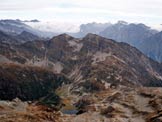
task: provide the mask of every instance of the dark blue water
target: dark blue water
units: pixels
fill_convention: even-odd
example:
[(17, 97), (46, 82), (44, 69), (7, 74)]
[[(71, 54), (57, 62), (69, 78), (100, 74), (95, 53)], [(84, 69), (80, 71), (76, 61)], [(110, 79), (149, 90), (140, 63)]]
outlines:
[(76, 115), (74, 114), (78, 113), (78, 110), (62, 110), (62, 113), (65, 114)]

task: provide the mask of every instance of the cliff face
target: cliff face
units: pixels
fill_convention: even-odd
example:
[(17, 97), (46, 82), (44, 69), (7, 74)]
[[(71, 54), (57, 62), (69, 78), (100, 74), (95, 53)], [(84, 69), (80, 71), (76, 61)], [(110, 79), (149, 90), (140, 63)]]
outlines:
[(154, 60), (159, 61), (157, 62), (162, 62), (162, 48), (161, 50), (162, 44), (162, 32), (161, 32), (159, 33), (158, 33), (144, 40), (137, 46), (139, 50), (140, 50), (146, 55)]
[(119, 21), (119, 22), (111, 26), (107, 27), (104, 31), (100, 32), (100, 34), (98, 35), (104, 36), (104, 37), (113, 39), (119, 42), (125, 42), (132, 45), (133, 46), (135, 46), (145, 39), (152, 36), (157, 33), (157, 31), (152, 29), (149, 27), (143, 24), (135, 24), (133, 23), (129, 24), (125, 22)]

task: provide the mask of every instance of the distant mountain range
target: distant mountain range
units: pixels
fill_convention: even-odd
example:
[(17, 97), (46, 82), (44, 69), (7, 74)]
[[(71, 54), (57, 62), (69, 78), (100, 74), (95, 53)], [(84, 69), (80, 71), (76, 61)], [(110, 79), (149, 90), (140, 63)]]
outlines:
[(38, 31), (23, 23), (21, 22), (23, 21), (17, 20), (0, 20), (0, 30), (8, 34), (12, 34), (13, 35), (23, 33), (21, 32), (25, 31), (33, 33), (38, 33)]
[(159, 31), (154, 30), (147, 26), (143, 24), (133, 24), (135, 23), (128, 24), (127, 22), (119, 21), (118, 23), (111, 26), (107, 27), (104, 31), (100, 32), (100, 35), (107, 38), (113, 39), (119, 42), (125, 42), (134, 46), (135, 46), (142, 41), (147, 38), (157, 33)]
[[(7, 34), (13, 35), (17, 35), (23, 32), (23, 31), (28, 32), (41, 37), (50, 37), (55, 35), (55, 33), (51, 32), (47, 32), (38, 30), (33, 28), (30, 26), (24, 23), (27, 21), (15, 20), (0, 20), (0, 31), (2, 31)], [(37, 20), (31, 20), (30, 23), (31, 21), (34, 22), (39, 21)]]

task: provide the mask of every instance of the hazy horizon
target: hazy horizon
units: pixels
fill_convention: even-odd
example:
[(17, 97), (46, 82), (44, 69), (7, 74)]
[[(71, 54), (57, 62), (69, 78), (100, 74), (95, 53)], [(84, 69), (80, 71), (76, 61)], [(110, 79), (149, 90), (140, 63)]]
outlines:
[[(72, 25), (76, 25), (88, 23), (93, 22), (101, 23), (105, 23), (109, 22), (114, 23), (120, 20), (126, 21), (130, 23), (143, 23), (156, 29), (161, 29), (162, 12), (162, 6), (161, 8), (162, 1), (160, 0), (135, 0), (137, 1), (131, 0), (112, 0), (108, 1), (102, 0), (84, 0), (80, 1), (72, 0), (56, 0), (52, 1), (48, 0), (27, 0), (29, 1), (23, 0), (15, 0), (17, 1), (9, 0), (1, 0), (0, 7), (0, 19), (17, 19), (26, 20), (37, 19), (43, 22), (51, 22), (58, 23), (62, 24), (63, 23), (67, 24), (68, 23)], [(103, 3), (105, 4), (100, 4)]]

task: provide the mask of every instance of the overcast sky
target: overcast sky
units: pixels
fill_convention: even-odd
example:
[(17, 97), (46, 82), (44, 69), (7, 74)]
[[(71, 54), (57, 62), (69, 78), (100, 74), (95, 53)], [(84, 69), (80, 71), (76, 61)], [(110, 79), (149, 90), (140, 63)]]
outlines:
[(114, 22), (120, 20), (124, 20), (130, 22), (141, 22), (155, 26), (162, 24), (162, 0), (0, 0), (0, 18), (3, 19), (38, 19), (44, 21), (56, 20), (57, 21), (68, 21), (78, 23), (83, 23), (95, 21), (98, 22)]

